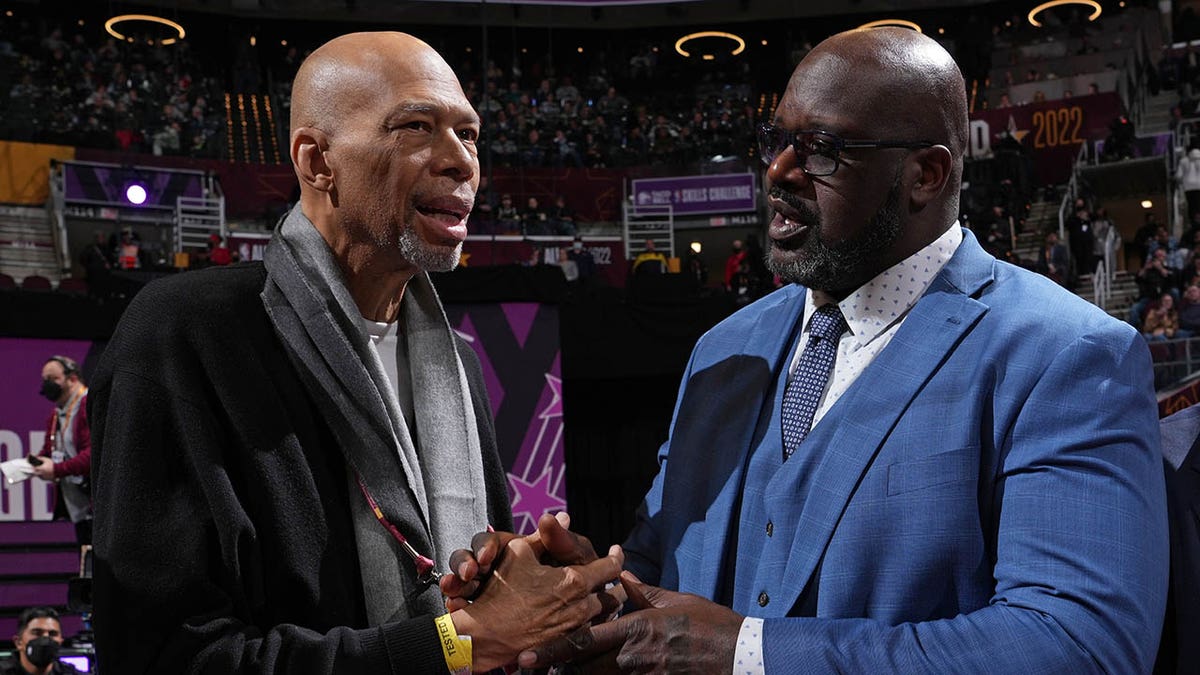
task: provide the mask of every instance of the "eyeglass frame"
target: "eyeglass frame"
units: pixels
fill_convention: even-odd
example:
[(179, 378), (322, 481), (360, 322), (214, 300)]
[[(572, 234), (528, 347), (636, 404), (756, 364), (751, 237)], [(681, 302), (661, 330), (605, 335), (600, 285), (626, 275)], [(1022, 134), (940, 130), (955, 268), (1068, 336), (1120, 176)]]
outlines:
[[(834, 133), (818, 129), (810, 129), (790, 131), (769, 123), (763, 122), (758, 125), (758, 143), (763, 163), (768, 166), (790, 147), (799, 156), (806, 158), (814, 154), (833, 160), (833, 168), (827, 173), (816, 173), (803, 167), (806, 162), (802, 162), (800, 168), (807, 175), (813, 177), (827, 177), (833, 175), (842, 164), (841, 151), (848, 149), (905, 149), (912, 150), (933, 147), (939, 144), (929, 141), (913, 141), (846, 139)], [(812, 134), (831, 140), (833, 147), (831, 153), (804, 153), (796, 148), (797, 137), (803, 134)], [(773, 133), (777, 130), (782, 131), (788, 135), (788, 142), (779, 149), (769, 161), (763, 146), (764, 135)]]

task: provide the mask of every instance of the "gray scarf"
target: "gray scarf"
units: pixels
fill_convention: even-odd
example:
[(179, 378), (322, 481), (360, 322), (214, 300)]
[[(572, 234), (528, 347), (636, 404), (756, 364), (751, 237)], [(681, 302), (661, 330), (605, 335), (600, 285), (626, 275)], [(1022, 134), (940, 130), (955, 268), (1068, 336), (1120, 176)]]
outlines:
[(439, 570), (447, 570), (450, 552), (468, 546), (472, 536), (487, 527), (487, 509), (480, 443), (465, 372), (457, 353), (455, 338), (427, 274), (417, 274), (407, 285), (401, 307), (404, 343), (398, 350), (399, 378), (410, 377), (416, 431), (407, 428), (399, 399), (379, 357), (360, 325), (361, 315), (344, 282), (342, 272), (323, 238), (297, 205), (277, 230), (264, 256), (268, 277), (261, 297), (275, 329), (306, 385), (323, 409), (348, 463), (349, 495), (370, 625), (442, 610), (437, 590), (416, 588), (414, 565), (372, 513), (355, 479), (359, 476), (386, 516), (417, 551), (434, 559)]

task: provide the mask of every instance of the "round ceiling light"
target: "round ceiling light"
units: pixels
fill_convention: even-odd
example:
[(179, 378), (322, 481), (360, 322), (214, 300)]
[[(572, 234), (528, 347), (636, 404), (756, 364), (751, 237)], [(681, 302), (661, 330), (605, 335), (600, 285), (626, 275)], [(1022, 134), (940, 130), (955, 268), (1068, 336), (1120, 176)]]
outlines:
[(1036, 20), (1036, 16), (1043, 11), (1057, 6), (1070, 5), (1080, 5), (1092, 8), (1093, 11), (1088, 18), (1088, 21), (1094, 21), (1102, 14), (1102, 8), (1100, 4), (1094, 0), (1051, 0), (1037, 6), (1030, 11), (1027, 17), (1029, 22), (1036, 27), (1042, 27), (1042, 23)]
[(900, 19), (882, 19), (869, 22), (858, 27), (858, 29), (869, 29), (883, 27), (899, 27), (911, 29), (919, 33), (923, 33), (922, 29), (919, 24), (911, 21)]
[[(745, 48), (745, 41), (739, 36), (735, 34), (721, 31), (702, 31), (700, 32), (692, 33), (679, 38), (675, 44), (675, 50), (684, 57), (691, 57), (691, 53), (684, 49), (683, 45), (692, 40), (702, 38), (722, 38), (730, 40), (734, 42), (737, 46), (729, 53), (732, 55), (737, 55), (743, 52)], [(703, 55), (704, 60), (713, 60), (713, 56), (709, 54)]]
[(127, 14), (110, 17), (105, 23), (105, 30), (111, 35), (119, 40), (132, 42), (135, 38), (120, 33), (115, 27), (119, 24), (129, 22), (146, 22), (158, 24), (169, 27), (175, 31), (176, 36), (159, 40), (157, 44), (165, 46), (173, 44), (184, 38), (186, 34), (184, 29), (180, 24), (165, 18), (151, 15), (137, 14)]

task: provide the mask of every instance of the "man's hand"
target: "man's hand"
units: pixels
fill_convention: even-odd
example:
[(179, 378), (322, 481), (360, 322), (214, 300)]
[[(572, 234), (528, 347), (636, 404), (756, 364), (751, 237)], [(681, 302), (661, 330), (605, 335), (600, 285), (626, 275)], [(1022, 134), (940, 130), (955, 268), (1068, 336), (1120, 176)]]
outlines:
[(47, 481), (55, 481), (54, 464), (49, 459), (43, 458), (39, 458), (42, 460), (38, 463), (29, 462), (33, 467), (33, 473), (34, 475)]
[(483, 671), (511, 663), (521, 651), (566, 636), (598, 615), (616, 611), (620, 600), (602, 591), (604, 585), (618, 577), (625, 558), (619, 546), (613, 546), (606, 557), (579, 566), (555, 567), (542, 565), (536, 550), (521, 536), (509, 540), (480, 596), (472, 603), (451, 613), (458, 634), (471, 636), (473, 644), (473, 670)]
[(522, 652), (517, 663), (523, 668), (538, 668), (570, 660), (612, 664), (615, 652), (615, 664), (620, 670), (644, 673), (686, 672), (727, 673), (732, 668), (737, 639), (744, 617), (723, 606), (694, 595), (675, 592), (644, 584), (629, 572), (623, 572), (619, 578), (632, 603), (639, 609), (614, 621), (594, 626), (562, 639)]
[[(450, 555), (450, 574), (444, 575), (440, 582), (441, 591), (446, 598), (446, 608), (452, 612), (467, 606), (467, 600), (477, 593), (508, 543), (519, 537), (515, 534), (503, 532), (481, 532), (472, 537), (471, 550), (460, 549)], [(554, 515), (545, 514), (539, 519), (537, 531), (523, 538), (540, 561), (546, 563), (564, 565), (577, 565), (590, 563), (598, 558), (589, 540), (569, 530), (570, 518), (566, 512), (560, 512)]]

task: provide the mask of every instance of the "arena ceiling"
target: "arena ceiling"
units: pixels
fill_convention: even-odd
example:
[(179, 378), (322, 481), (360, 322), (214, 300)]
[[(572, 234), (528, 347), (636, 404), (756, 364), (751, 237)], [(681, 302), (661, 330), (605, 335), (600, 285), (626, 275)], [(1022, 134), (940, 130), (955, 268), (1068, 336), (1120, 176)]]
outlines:
[(993, 0), (594, 0), (432, 0), (401, 2), (394, 0), (169, 0), (143, 0), (136, 3), (119, 3), (122, 9), (156, 9), (161, 12), (197, 11), (244, 17), (362, 22), (439, 24), (600, 28), (647, 27), (815, 18), (850, 14), (878, 18), (942, 9), (957, 9), (996, 4)]

